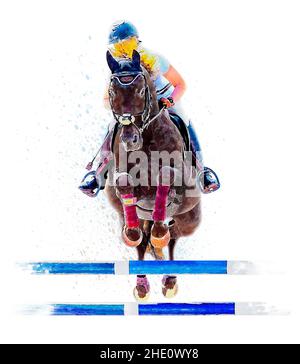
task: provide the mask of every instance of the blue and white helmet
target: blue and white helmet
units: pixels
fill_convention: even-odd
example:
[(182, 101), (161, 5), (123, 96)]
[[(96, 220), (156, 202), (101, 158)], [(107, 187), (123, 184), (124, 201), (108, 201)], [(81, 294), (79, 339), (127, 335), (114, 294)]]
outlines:
[(123, 20), (117, 22), (112, 25), (109, 36), (109, 44), (113, 44), (122, 41), (131, 37), (137, 37), (138, 39), (139, 35), (138, 32), (135, 26), (131, 23), (127, 21)]

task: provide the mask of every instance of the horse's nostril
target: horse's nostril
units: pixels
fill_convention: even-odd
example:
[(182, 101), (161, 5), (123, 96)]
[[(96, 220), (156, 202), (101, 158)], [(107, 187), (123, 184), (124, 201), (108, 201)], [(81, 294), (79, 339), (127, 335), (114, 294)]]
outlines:
[(133, 137), (133, 142), (135, 145), (138, 141), (138, 136), (135, 134)]

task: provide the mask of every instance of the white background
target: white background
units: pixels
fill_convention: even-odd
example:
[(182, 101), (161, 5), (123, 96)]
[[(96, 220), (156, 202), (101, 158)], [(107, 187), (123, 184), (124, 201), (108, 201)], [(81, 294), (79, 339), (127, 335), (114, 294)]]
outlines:
[[(1, 262), (1, 309), (0, 342), (121, 343), (209, 343), (299, 342), (299, 278), (298, 187), (299, 179), (298, 164), (300, 59), (299, 48), (299, 7), (297, 1), (161, 1), (153, 0), (148, 2), (115, 0), (111, 1), (12, 1), (0, 4), (1, 72)], [(145, 46), (165, 55), (186, 79), (189, 89), (184, 98), (185, 108), (192, 116), (201, 140), (206, 164), (217, 170), (222, 182), (222, 190), (212, 195), (203, 197), (203, 224), (193, 237), (179, 241), (176, 253), (177, 259), (237, 259), (269, 261), (286, 274), (251, 277), (179, 277), (180, 291), (176, 301), (265, 301), (282, 305), (291, 311), (291, 315), (284, 317), (104, 317), (25, 317), (15, 312), (22, 303), (132, 301), (133, 277), (31, 277), (15, 269), (15, 262), (35, 260), (117, 260), (135, 258), (135, 252), (125, 248), (119, 238), (120, 229), (114, 212), (108, 205), (103, 195), (96, 200), (89, 199), (76, 190), (85, 166), (96, 149), (110, 119), (101, 102), (107, 71), (105, 56), (108, 29), (111, 23), (123, 17), (136, 23)], [(160, 277), (151, 277), (152, 301), (164, 301), (160, 291)]]

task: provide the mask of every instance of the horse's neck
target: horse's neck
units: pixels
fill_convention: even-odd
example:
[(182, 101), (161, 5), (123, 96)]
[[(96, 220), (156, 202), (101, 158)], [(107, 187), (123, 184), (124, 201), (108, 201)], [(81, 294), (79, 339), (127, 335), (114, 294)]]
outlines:
[(149, 74), (145, 68), (143, 68), (143, 72), (146, 79), (147, 84), (149, 88), (150, 96), (151, 94), (150, 109), (150, 118), (152, 118), (156, 116), (159, 112), (159, 107), (157, 99), (157, 95), (155, 86)]
[(159, 106), (158, 104), (156, 91), (153, 84), (152, 85), (152, 90), (150, 86), (150, 89), (151, 97), (150, 114), (151, 118), (155, 117), (159, 112)]
[[(156, 141), (160, 140), (165, 137), (165, 127), (167, 127), (172, 123), (167, 113), (165, 112), (164, 112), (156, 118), (149, 126), (146, 130), (147, 130), (147, 138), (150, 143), (154, 141)], [(154, 118), (159, 112), (159, 108), (158, 111), (154, 114)]]

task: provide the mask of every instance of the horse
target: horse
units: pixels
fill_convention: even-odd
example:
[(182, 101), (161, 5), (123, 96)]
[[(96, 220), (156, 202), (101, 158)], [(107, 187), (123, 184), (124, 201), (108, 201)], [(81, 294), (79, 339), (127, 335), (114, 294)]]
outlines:
[[(187, 146), (178, 128), (172, 120), (168, 111), (164, 108), (160, 108), (154, 84), (148, 71), (143, 66), (138, 52), (134, 51), (131, 59), (115, 59), (108, 50), (107, 55), (107, 61), (111, 74), (108, 91), (111, 108), (116, 124), (113, 146), (114, 165), (109, 174), (110, 183), (106, 183), (105, 192), (109, 201), (120, 217), (122, 228), (121, 232), (123, 241), (129, 246), (136, 247), (139, 260), (144, 260), (146, 252), (152, 254), (156, 260), (164, 259), (163, 247), (168, 247), (169, 255), (169, 260), (174, 260), (174, 248), (179, 238), (193, 234), (200, 224), (201, 220), (201, 207), (200, 190), (196, 182), (194, 170), (185, 157)], [(147, 276), (139, 274), (133, 296), (139, 301), (146, 301), (150, 294), (150, 286)], [(162, 292), (165, 297), (174, 297), (178, 289), (177, 277), (173, 275), (164, 275), (162, 282)]]

